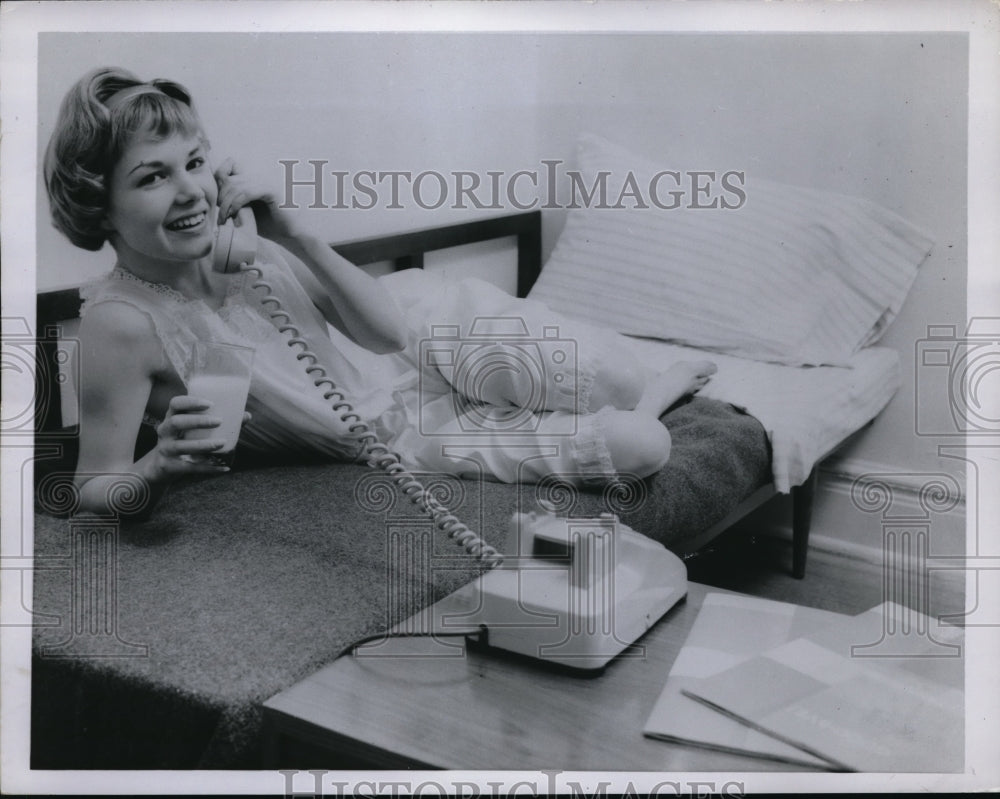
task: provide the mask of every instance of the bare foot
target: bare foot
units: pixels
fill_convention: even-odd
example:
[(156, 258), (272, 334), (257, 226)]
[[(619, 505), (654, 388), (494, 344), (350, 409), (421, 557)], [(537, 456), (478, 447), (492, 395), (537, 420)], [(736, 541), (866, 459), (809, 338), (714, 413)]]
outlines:
[(652, 414), (657, 418), (678, 400), (687, 395), (697, 393), (717, 370), (716, 363), (709, 361), (680, 361), (655, 377), (648, 383), (641, 399), (634, 409), (638, 412)]

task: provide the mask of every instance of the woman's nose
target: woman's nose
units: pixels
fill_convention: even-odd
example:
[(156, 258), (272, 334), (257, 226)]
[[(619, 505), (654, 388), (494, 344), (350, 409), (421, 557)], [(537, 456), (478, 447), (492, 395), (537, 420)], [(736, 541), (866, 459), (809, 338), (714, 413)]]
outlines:
[(186, 172), (179, 175), (176, 181), (177, 191), (176, 201), (182, 204), (187, 203), (200, 198), (205, 194), (199, 182), (191, 175)]

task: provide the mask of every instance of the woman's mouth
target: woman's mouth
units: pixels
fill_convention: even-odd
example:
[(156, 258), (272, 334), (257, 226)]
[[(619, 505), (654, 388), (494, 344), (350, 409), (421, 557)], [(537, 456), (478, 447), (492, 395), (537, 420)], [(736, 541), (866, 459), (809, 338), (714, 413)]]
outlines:
[(182, 217), (171, 222), (164, 226), (169, 230), (175, 232), (182, 232), (195, 229), (202, 225), (207, 216), (206, 212), (200, 212), (198, 213)]

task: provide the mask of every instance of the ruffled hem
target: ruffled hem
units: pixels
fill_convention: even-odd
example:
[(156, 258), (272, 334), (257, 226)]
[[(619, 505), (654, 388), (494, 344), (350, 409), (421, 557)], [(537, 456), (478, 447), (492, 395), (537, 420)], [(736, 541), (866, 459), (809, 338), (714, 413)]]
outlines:
[(603, 409), (595, 414), (588, 414), (580, 417), (577, 434), (570, 439), (571, 452), (585, 486), (598, 486), (617, 476), (607, 444), (603, 420), (612, 409)]
[(592, 366), (578, 366), (574, 369), (565, 369), (554, 373), (550, 385), (554, 393), (554, 402), (546, 405), (553, 410), (563, 410), (578, 414), (584, 414), (590, 411), (590, 402), (596, 377), (596, 371)]

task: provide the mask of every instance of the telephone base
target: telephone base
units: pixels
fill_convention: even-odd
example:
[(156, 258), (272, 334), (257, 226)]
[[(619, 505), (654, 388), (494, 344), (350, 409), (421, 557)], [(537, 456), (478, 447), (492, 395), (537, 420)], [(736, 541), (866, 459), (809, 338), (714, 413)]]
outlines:
[(610, 515), (595, 519), (558, 519), (550, 514), (516, 514), (512, 524), (517, 525), (523, 556), (505, 556), (504, 563), (457, 592), (463, 611), (449, 616), (448, 624), (485, 626), (485, 642), (491, 646), (576, 669), (600, 669), (632, 644), (687, 594), (687, 572), (684, 563), (660, 544), (634, 532)]

